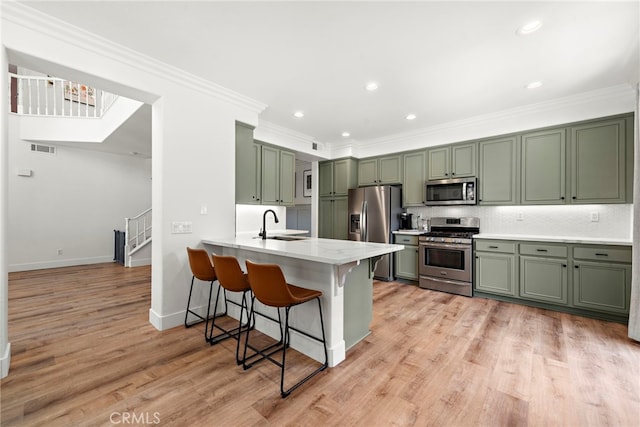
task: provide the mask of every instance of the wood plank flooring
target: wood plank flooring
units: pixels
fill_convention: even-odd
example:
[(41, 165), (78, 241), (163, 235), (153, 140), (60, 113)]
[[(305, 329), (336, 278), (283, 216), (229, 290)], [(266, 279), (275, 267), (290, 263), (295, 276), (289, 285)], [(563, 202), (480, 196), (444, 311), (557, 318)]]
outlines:
[[(9, 274), (9, 331), (13, 354), (10, 374), (0, 382), (2, 426), (138, 425), (213, 426), (499, 426), (638, 426), (640, 422), (640, 344), (627, 338), (627, 326), (485, 299), (449, 295), (394, 282), (374, 284), (374, 316), (371, 335), (348, 352), (345, 362), (316, 376), (286, 399), (279, 398), (279, 368), (266, 362), (246, 371), (235, 365), (233, 340), (212, 347), (204, 343), (202, 325), (159, 332), (148, 323), (150, 300), (150, 268), (142, 267), (127, 269), (116, 263)], [(290, 360), (293, 378), (314, 364), (295, 352)]]

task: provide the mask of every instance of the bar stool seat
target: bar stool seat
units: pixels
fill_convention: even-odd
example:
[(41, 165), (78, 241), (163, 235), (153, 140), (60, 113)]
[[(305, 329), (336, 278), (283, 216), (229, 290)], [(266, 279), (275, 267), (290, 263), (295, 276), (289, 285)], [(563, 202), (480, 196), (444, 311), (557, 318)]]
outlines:
[[(210, 313), (211, 300), (214, 283), (217, 279), (217, 276), (209, 255), (205, 249), (195, 249), (187, 247), (188, 258), (190, 267), (192, 273), (192, 277), (185, 315), (184, 326), (188, 328), (198, 323), (205, 322), (205, 332), (203, 333), (207, 341), (209, 333), (208, 328)], [(207, 315), (204, 317), (191, 309), (190, 304), (195, 279), (209, 283), (209, 297), (207, 307)], [(188, 322), (189, 313), (200, 320), (193, 322)]]
[[(247, 294), (251, 292), (247, 274), (243, 272), (236, 258), (232, 256), (223, 256), (212, 254), (213, 263), (217, 276), (220, 287), (218, 288), (214, 310), (217, 309), (218, 301), (220, 293), (220, 288), (233, 292), (242, 293), (241, 303), (239, 304), (231, 299), (226, 301), (240, 307), (240, 316), (238, 326), (232, 329), (226, 329), (219, 325), (215, 324), (216, 315), (215, 310), (208, 340), (211, 346), (229, 338), (233, 338), (237, 340), (236, 351), (236, 362), (239, 366), (243, 361), (239, 358), (240, 338), (241, 333), (253, 327), (249, 313), (248, 301)], [(247, 322), (243, 325), (243, 313), (246, 313)], [(214, 336), (214, 329), (219, 329), (220, 333)]]
[[(264, 305), (276, 308), (280, 319), (280, 308), (285, 308), (284, 333), (282, 329), (282, 323), (279, 319), (279, 324), (281, 332), (281, 345), (267, 353), (260, 351), (249, 358), (245, 357), (249, 345), (249, 330), (247, 330), (247, 337), (245, 343), (243, 358), (243, 368), (248, 369), (259, 361), (267, 359), (281, 368), (280, 391), (281, 395), (284, 399), (294, 390), (320, 372), (326, 369), (328, 365), (328, 359), (321, 301), (322, 292), (288, 284), (280, 267), (275, 264), (258, 264), (247, 260), (246, 263), (249, 282), (253, 293), (251, 308), (251, 316), (255, 312), (255, 298)], [(323, 344), (324, 350), (324, 361), (321, 366), (316, 369), (304, 378), (285, 390), (284, 384), (286, 361), (286, 353), (290, 343), (289, 330), (293, 330)], [(322, 337), (321, 339), (297, 328), (289, 325), (289, 317), (290, 311), (293, 307), (315, 300), (317, 301), (319, 313)], [(282, 350), (282, 360), (278, 361), (270, 356)], [(252, 357), (258, 355), (262, 356), (250, 362)]]

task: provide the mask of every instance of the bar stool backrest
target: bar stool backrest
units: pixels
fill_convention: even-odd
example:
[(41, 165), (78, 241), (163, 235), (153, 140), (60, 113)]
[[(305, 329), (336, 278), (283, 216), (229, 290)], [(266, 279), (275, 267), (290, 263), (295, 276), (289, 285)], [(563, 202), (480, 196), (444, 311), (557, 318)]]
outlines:
[(247, 260), (246, 263), (249, 282), (252, 290), (256, 298), (262, 303), (268, 306), (277, 307), (285, 307), (297, 302), (291, 293), (281, 268), (276, 264), (257, 264)]
[(228, 290), (236, 292), (242, 292), (248, 290), (250, 287), (247, 276), (242, 270), (237, 259), (232, 256), (222, 256), (213, 254), (212, 257), (218, 280), (221, 286)]
[(216, 280), (216, 273), (208, 253), (205, 249), (194, 249), (187, 247), (187, 251), (188, 255), (190, 268), (194, 277), (203, 281), (212, 281)]

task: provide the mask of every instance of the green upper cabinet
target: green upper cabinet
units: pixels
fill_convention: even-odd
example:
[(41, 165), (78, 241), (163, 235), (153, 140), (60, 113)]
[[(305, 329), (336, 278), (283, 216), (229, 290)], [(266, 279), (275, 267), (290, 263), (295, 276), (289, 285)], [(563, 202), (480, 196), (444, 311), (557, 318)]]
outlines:
[(360, 160), (358, 163), (358, 186), (393, 184), (400, 184), (402, 181), (402, 154)]
[(442, 147), (432, 148), (427, 150), (428, 160), (428, 180), (475, 176), (476, 174), (476, 157), (477, 143), (459, 144)]
[(279, 205), (292, 206), (294, 203), (294, 198), (295, 180), (294, 176), (295, 170), (295, 154), (291, 152), (266, 145), (262, 145), (261, 190), (261, 203), (268, 205)]
[(402, 189), (403, 207), (418, 206), (424, 205), (425, 201), (425, 182), (427, 175), (427, 153), (425, 149), (420, 151), (407, 153), (403, 154), (403, 185)]
[(626, 134), (626, 125), (624, 119), (598, 121), (576, 126), (570, 128), (571, 182), (571, 203), (626, 203)]
[(522, 135), (521, 150), (521, 204), (564, 204), (566, 199), (566, 155), (565, 128), (560, 128), (530, 133)]
[(236, 122), (236, 203), (241, 204), (260, 204), (261, 192), (261, 169), (262, 165), (261, 154), (261, 144), (253, 142), (253, 128), (254, 127)]
[(348, 195), (348, 189), (357, 187), (357, 160), (349, 158), (330, 161), (326, 161), (319, 164), (319, 197), (344, 196)]
[(479, 157), (478, 198), (479, 204), (486, 205), (510, 205), (517, 204), (518, 200), (517, 195), (517, 181), (518, 177), (517, 164), (517, 136), (482, 141), (478, 143)]

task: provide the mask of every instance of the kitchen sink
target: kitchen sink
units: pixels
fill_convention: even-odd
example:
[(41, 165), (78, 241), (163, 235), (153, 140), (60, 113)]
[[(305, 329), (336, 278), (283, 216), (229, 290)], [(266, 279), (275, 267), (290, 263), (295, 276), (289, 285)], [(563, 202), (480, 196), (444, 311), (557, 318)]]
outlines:
[(267, 239), (277, 240), (288, 241), (304, 240), (308, 239), (308, 237), (300, 236), (293, 236), (281, 235), (277, 235), (275, 236), (268, 236)]

